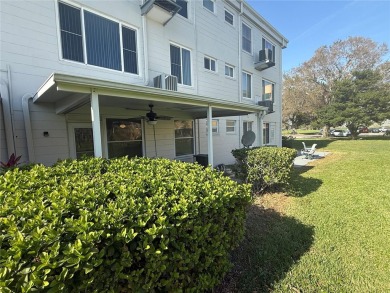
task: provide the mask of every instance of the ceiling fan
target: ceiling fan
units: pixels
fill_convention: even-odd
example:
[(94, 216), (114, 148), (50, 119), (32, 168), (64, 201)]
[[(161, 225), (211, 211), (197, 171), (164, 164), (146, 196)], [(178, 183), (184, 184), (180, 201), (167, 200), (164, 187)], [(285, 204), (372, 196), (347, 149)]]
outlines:
[(158, 120), (168, 120), (172, 119), (172, 117), (166, 116), (158, 116), (153, 110), (154, 105), (153, 104), (149, 104), (150, 111), (146, 113), (146, 117), (142, 117), (147, 119), (147, 123), (152, 125), (156, 124)]

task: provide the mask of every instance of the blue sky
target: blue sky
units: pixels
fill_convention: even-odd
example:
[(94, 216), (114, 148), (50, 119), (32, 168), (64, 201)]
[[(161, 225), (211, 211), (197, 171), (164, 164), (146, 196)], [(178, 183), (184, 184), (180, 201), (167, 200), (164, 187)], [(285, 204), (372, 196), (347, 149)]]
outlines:
[[(287, 0), (246, 0), (250, 5), (261, 15), (289, 40), (287, 48), (283, 50), (283, 71), (287, 71), (294, 67), (296, 67), (312, 57), (316, 49), (323, 45), (331, 45), (334, 41), (346, 39), (350, 36), (359, 36), (368, 37), (377, 42), (386, 43), (390, 46), (390, 0), (381, 1), (371, 0), (342, 1), (336, 0), (321, 1), (317, 0), (298, 1)], [(390, 60), (390, 53), (386, 55), (386, 59)]]

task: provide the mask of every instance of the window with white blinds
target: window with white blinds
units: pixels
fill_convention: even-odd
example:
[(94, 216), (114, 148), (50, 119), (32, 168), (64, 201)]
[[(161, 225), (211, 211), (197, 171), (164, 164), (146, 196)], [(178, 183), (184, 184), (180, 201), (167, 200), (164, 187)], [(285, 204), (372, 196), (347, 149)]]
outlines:
[[(61, 37), (62, 57), (65, 59), (111, 69), (121, 71), (138, 74), (137, 49), (136, 31), (124, 26), (119, 23), (83, 9), (77, 8), (61, 2), (59, 2), (59, 9)], [(85, 35), (83, 36), (83, 29), (82, 24), (84, 28)], [(82, 14), (84, 22), (81, 19)]]

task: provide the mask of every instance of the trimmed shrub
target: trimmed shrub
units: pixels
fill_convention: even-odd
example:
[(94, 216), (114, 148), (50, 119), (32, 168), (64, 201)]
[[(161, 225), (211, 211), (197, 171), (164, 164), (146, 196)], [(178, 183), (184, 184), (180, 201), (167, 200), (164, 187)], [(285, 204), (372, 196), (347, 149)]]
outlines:
[(24, 292), (33, 291), (56, 292), (139, 292), (162, 291), (168, 292), (181, 291), (197, 292), (211, 289), (218, 283), (229, 268), (229, 252), (238, 245), (244, 231), (245, 208), (250, 200), (250, 186), (238, 184), (218, 172), (198, 165), (159, 159), (138, 158), (129, 160), (125, 158), (110, 160), (92, 158), (88, 160), (59, 162), (52, 167), (37, 165), (30, 170), (22, 171), (16, 168), (0, 176), (0, 285), (1, 292)]
[(296, 150), (288, 148), (262, 147), (261, 148), (249, 149), (239, 149), (232, 152), (236, 159), (236, 166), (234, 169), (236, 176), (248, 183), (252, 183), (252, 188), (254, 192), (261, 192), (272, 187), (282, 184), (288, 184), (289, 180), (290, 180), (293, 166), (293, 162), (296, 155)]
[(294, 148), (294, 137), (292, 136), (282, 136), (282, 146), (285, 147), (290, 148)]

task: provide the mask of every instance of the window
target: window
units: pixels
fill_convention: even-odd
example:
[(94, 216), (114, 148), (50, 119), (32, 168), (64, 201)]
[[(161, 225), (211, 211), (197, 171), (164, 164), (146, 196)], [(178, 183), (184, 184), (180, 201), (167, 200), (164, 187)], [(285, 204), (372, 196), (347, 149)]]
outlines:
[(209, 11), (214, 12), (214, 1), (210, 0), (203, 0), (203, 7), (204, 7), (209, 10)]
[[(60, 2), (59, 5), (62, 57), (65, 59), (115, 70), (138, 74), (137, 54), (136, 31), (121, 25), (117, 22), (108, 19), (86, 10), (79, 9)], [(82, 36), (82, 24), (86, 35)], [(84, 23), (81, 20), (81, 14), (83, 11)], [(122, 36), (122, 48), (121, 45), (121, 34)]]
[(243, 72), (242, 75), (242, 97), (251, 99), (252, 98), (251, 93), (251, 75), (245, 72)]
[[(213, 119), (212, 122), (212, 133), (216, 133), (215, 134), (219, 133), (219, 120)], [(208, 132), (208, 124), (206, 119), (206, 132)]]
[(249, 131), (252, 131), (253, 125), (253, 121), (244, 121), (243, 124), (243, 134), (244, 134)]
[(83, 47), (83, 41), (81, 21), (81, 10), (68, 5), (66, 5), (60, 2), (59, 6), (60, 26), (62, 53), (64, 59), (71, 60), (78, 62), (84, 62)]
[(235, 133), (236, 129), (235, 131), (236, 125), (236, 121), (234, 120), (226, 120), (226, 133)]
[(265, 39), (263, 37), (262, 39), (262, 45), (263, 49), (270, 49), (272, 52), (272, 59), (271, 61), (275, 62), (275, 46), (271, 43)]
[(269, 131), (269, 123), (263, 123), (263, 144), (269, 144), (269, 137), (270, 139), (269, 134), (270, 134)]
[(191, 85), (191, 68), (190, 51), (184, 48), (179, 47), (171, 44), (170, 47), (171, 69), (171, 74), (177, 77), (178, 81), (178, 83), (186, 85)]
[(107, 132), (108, 152), (108, 157), (110, 158), (126, 156), (131, 157), (139, 156), (140, 158), (143, 154), (141, 120), (137, 119), (106, 119)]
[(225, 76), (227, 76), (233, 78), (234, 76), (234, 67), (229, 65), (225, 64)]
[(274, 84), (265, 80), (263, 80), (262, 83), (262, 99), (263, 101), (270, 100), (274, 101)]
[(231, 25), (234, 25), (234, 15), (228, 11), (226, 9), (225, 12), (225, 21)]
[(208, 57), (204, 57), (204, 68), (209, 70), (212, 71), (216, 72), (216, 61), (213, 59)]
[(274, 144), (275, 142), (275, 133), (276, 123), (263, 123), (263, 144)]
[(176, 0), (176, 4), (178, 4), (181, 8), (178, 12), (178, 14), (186, 18), (188, 18), (188, 2), (185, 0)]
[(175, 128), (175, 150), (176, 156), (190, 155), (194, 154), (194, 130), (193, 121), (191, 120), (176, 120), (175, 122), (174, 120)]
[(251, 36), (251, 28), (247, 26), (247, 25), (243, 23), (242, 26), (242, 49), (247, 52), (251, 54), (252, 53)]

